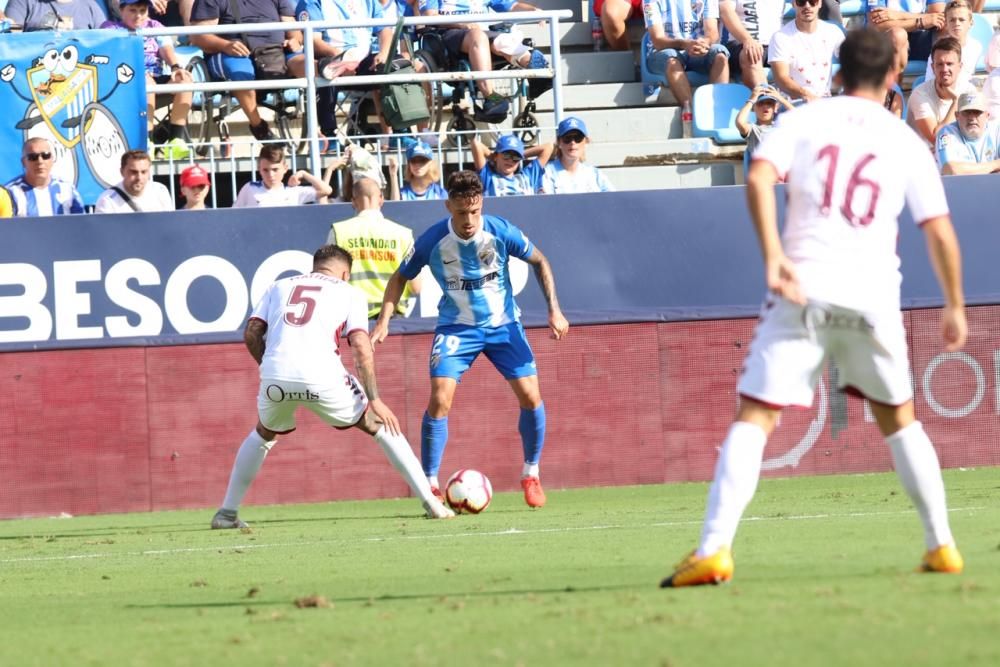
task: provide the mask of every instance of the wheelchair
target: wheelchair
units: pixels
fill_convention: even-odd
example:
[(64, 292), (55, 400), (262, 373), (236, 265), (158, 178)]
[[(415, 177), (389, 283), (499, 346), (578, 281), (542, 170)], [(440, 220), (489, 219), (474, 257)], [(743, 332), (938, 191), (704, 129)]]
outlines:
[[(430, 87), (431, 91), (429, 105), (431, 112), (430, 130), (440, 132), (446, 110), (451, 111), (451, 118), (445, 127), (447, 133), (458, 131), (475, 131), (478, 123), (486, 125), (495, 138), (501, 133), (500, 125), (507, 119), (487, 116), (482, 112), (484, 99), (473, 80), (452, 82), (433, 82)], [(551, 80), (519, 78), (516, 73), (521, 69), (493, 53), (493, 70), (498, 71), (510, 71), (512, 75), (510, 79), (492, 79), (494, 92), (507, 100), (516, 111), (511, 124), (515, 134), (528, 146), (536, 143), (539, 135), (535, 100), (553, 86)], [(472, 71), (468, 57), (456, 58), (447, 50), (440, 31), (425, 28), (419, 35), (413, 58), (422, 62), (427, 72)], [(513, 25), (509, 23), (489, 25), (489, 31), (509, 32)], [(523, 45), (534, 48), (533, 39), (523, 39)]]

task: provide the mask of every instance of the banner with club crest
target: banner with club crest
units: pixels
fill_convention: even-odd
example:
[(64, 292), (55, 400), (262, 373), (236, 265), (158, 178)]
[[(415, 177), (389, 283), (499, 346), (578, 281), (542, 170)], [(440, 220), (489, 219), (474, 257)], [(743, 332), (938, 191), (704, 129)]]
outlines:
[(146, 91), (141, 38), (123, 31), (90, 30), (63, 32), (39, 32), (6, 34), (0, 42), (0, 149), (0, 182), (8, 182), (23, 173), (20, 157), (23, 141), (38, 136), (49, 140), (56, 155), (52, 176), (74, 184), (88, 205), (93, 205), (102, 191), (120, 181), (120, 156), (127, 150), (146, 147), (145, 97)]

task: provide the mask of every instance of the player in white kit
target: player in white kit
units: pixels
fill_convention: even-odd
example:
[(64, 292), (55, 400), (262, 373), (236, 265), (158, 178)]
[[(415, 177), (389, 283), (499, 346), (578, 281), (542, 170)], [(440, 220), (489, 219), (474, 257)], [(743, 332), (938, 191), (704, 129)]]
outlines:
[[(665, 588), (727, 582), (734, 572), (731, 547), (742, 514), (756, 491), (764, 447), (784, 405), (812, 405), (814, 386), (828, 357), (836, 361), (841, 387), (865, 397), (891, 451), (894, 466), (923, 523), (927, 549), (920, 570), (959, 573), (964, 565), (949, 528), (944, 487), (936, 452), (914, 413), (905, 335), (900, 308), (900, 262), (896, 253), (897, 219), (905, 202), (926, 237), (929, 255), (943, 291), (942, 334), (947, 350), (957, 350), (965, 343), (966, 331), (959, 251), (942, 185), (932, 157), (915, 133), (882, 107), (886, 88), (892, 85), (894, 50), (888, 37), (869, 28), (850, 32), (841, 48), (841, 71), (847, 95), (818, 101), (785, 114), (754, 155), (747, 183), (748, 205), (761, 245), (769, 291), (738, 387), (741, 405), (721, 449), (709, 495), (700, 544), (660, 585)], [(778, 234), (774, 185), (783, 179), (787, 182), (787, 211), (783, 238)]]
[[(447, 518), (455, 515), (433, 495), (419, 462), (401, 431), (396, 416), (378, 397), (373, 350), (368, 331), (366, 295), (348, 283), (352, 262), (351, 254), (337, 245), (326, 245), (315, 252), (312, 273), (283, 279), (271, 285), (251, 314), (244, 332), (244, 343), (260, 367), (261, 384), (257, 401), (259, 420), (238, 451), (224, 501), (210, 523), (213, 529), (248, 527), (237, 515), (241, 502), (278, 435), (295, 430), (295, 412), (299, 406), (309, 409), (332, 427), (340, 429), (356, 427), (371, 435), (422, 502), (428, 518)], [(342, 332), (349, 340), (360, 382), (346, 371), (337, 350)]]

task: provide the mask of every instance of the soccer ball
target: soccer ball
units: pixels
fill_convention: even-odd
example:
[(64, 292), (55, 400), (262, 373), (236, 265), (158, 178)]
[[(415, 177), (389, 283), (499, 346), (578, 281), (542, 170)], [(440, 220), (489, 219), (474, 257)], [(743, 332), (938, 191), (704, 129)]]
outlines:
[(464, 513), (477, 514), (485, 510), (490, 504), (492, 497), (492, 487), (488, 478), (481, 472), (469, 469), (462, 469), (453, 474), (446, 483), (445, 496), (448, 503), (456, 513)]

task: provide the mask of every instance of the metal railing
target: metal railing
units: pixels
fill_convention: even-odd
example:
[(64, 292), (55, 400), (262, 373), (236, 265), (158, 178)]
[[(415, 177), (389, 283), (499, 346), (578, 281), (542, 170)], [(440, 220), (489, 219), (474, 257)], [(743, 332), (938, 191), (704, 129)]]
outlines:
[[(316, 91), (317, 87), (375, 85), (403, 82), (431, 82), (470, 81), (513, 78), (511, 71), (468, 71), (360, 76), (345, 76), (330, 80), (321, 79), (310, 64), (316, 61), (313, 40), (318, 31), (333, 28), (394, 27), (397, 21), (390, 19), (366, 19), (349, 21), (277, 22), (251, 24), (254, 32), (302, 30), (306, 65), (304, 77), (269, 80), (156, 84), (149, 88), (149, 93), (168, 94), (187, 91), (209, 93), (243, 90), (269, 90), (304, 89), (306, 93), (306, 122), (309, 128), (308, 137), (310, 169), (314, 175), (321, 176), (322, 164), (317, 119), (317, 102)], [(571, 10), (551, 10), (546, 11), (414, 17), (404, 19), (403, 26), (440, 26), (475, 23), (534, 23), (544, 20), (549, 26), (551, 64), (550, 68), (517, 70), (516, 77), (520, 79), (549, 78), (553, 80), (553, 109), (556, 124), (562, 120), (562, 77), (560, 71), (559, 20), (573, 17)], [(240, 34), (246, 32), (249, 24), (165, 27), (136, 31), (143, 37)]]

